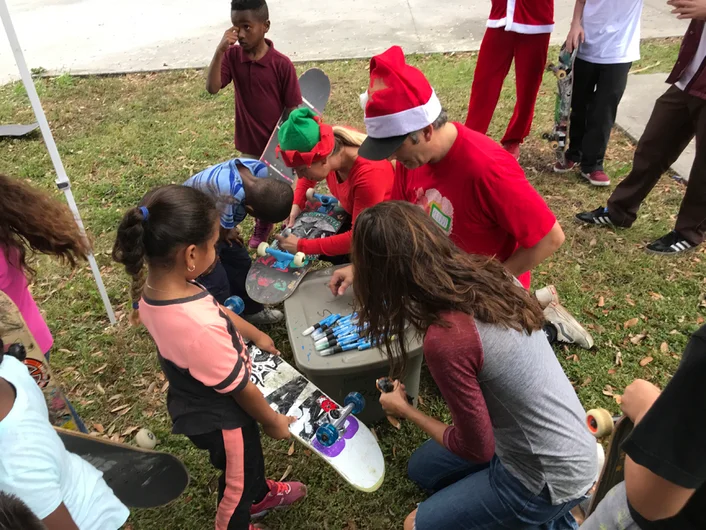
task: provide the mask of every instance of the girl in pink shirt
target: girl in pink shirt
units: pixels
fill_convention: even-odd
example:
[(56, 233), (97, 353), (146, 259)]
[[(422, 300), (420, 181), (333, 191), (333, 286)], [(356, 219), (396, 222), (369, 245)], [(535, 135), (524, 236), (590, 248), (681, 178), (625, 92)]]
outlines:
[(85, 259), (89, 251), (88, 243), (80, 232), (71, 212), (67, 206), (57, 201), (47, 193), (36, 189), (23, 182), (0, 174), (0, 290), (7, 294), (18, 307), (41, 351), (46, 355), (52, 347), (53, 338), (28, 288), (28, 282), (33, 278), (35, 271), (26, 261), (27, 250), (56, 256), (74, 267), (79, 259)]

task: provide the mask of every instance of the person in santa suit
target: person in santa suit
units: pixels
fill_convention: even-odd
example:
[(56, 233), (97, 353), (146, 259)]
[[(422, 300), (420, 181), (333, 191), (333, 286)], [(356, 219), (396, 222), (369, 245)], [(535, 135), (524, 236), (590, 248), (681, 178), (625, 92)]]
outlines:
[(516, 101), (513, 114), (500, 144), (517, 159), (519, 159), (520, 145), (529, 134), (533, 118), (536, 99), (545, 69), (550, 35), (554, 27), (554, 0), (493, 0), (486, 30), (480, 49), (472, 85), (466, 126), (477, 132), (486, 133), (497, 104), (504, 80), (514, 59), (516, 75)]

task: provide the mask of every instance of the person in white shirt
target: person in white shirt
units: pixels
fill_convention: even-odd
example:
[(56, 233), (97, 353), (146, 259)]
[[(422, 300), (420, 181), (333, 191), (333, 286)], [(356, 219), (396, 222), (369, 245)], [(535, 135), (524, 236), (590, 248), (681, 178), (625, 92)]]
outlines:
[(610, 179), (604, 170), (603, 161), (618, 107), (626, 86), (628, 73), (633, 61), (640, 59), (640, 20), (644, 0), (576, 0), (571, 27), (566, 40), (567, 51), (571, 52), (578, 47), (573, 73), (574, 78), (570, 120), (569, 145), (564, 162), (556, 162), (554, 172), (564, 173), (580, 165), (581, 175), (595, 186), (610, 186)]
[(47, 406), (42, 392), (22, 362), (5, 353), (0, 340), (0, 492), (17, 497), (39, 518), (48, 530), (116, 530), (124, 524), (130, 512), (117, 498), (102, 477), (102, 473), (78, 456), (67, 451), (63, 443), (49, 422)]

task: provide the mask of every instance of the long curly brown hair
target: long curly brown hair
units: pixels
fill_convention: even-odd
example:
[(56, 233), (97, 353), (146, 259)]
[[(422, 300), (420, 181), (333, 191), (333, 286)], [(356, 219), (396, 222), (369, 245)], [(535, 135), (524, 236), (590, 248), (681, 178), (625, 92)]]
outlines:
[(37, 189), (22, 181), (0, 174), (0, 248), (12, 265), (24, 271), (29, 280), (33, 278), (35, 271), (27, 262), (27, 250), (56, 256), (73, 267), (82, 259), (86, 259), (90, 251), (90, 242), (80, 230), (70, 209), (46, 192)]
[(384, 346), (391, 365), (391, 376), (397, 378), (404, 374), (407, 360), (407, 345), (405, 340), (397, 340), (392, 337), (403, 338), (408, 324), (421, 336), (434, 324), (448, 326), (441, 314), (448, 311), (459, 311), (472, 316), (479, 321), (529, 333), (542, 329), (544, 320), (540, 305), (507, 271), (503, 265), (495, 259), (467, 254), (454, 244), (420, 207), (405, 202), (388, 201), (367, 209), (357, 217), (353, 238), (352, 261), (355, 267), (355, 280), (353, 285), (360, 321), (369, 325), (368, 332), (373, 342)]

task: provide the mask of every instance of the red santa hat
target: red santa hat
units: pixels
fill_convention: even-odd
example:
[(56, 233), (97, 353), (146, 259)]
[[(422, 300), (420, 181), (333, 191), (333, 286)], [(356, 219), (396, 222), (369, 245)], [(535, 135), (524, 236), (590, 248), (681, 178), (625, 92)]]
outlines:
[(370, 82), (368, 90), (360, 96), (365, 112), (365, 123), (368, 137), (360, 149), (360, 155), (371, 160), (380, 160), (390, 157), (403, 142), (409, 133), (420, 130), (434, 122), (442, 111), (442, 106), (432, 87), (422, 72), (406, 63), (403, 51), (399, 46), (394, 46), (383, 53), (372, 58), (370, 64)]

